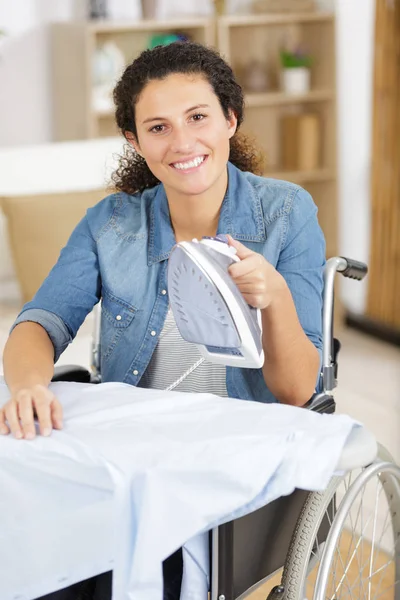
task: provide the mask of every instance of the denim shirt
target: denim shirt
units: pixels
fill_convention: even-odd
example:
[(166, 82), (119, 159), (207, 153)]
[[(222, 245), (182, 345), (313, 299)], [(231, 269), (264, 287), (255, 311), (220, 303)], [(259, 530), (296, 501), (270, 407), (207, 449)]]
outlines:
[[(168, 307), (167, 270), (168, 258), (175, 241), (165, 189), (160, 184), (137, 194), (116, 193), (109, 196), (90, 209), (72, 233), (57, 262), (32, 300), (25, 305), (13, 326), (25, 321), (37, 322), (45, 328), (54, 346), (55, 362), (74, 337), (87, 315), (102, 298), (101, 333), (101, 370), (103, 382), (123, 382), (136, 386), (148, 365), (163, 327)], [(218, 233), (229, 234), (252, 250), (261, 253), (285, 279), (289, 287), (305, 334), (320, 351), (322, 347), (322, 307), (323, 273), (325, 262), (325, 241), (317, 219), (317, 209), (309, 193), (293, 183), (260, 177), (240, 170), (228, 162), (228, 188), (220, 210)], [(226, 367), (226, 387), (230, 397), (267, 402), (277, 402), (267, 387), (261, 369)]]

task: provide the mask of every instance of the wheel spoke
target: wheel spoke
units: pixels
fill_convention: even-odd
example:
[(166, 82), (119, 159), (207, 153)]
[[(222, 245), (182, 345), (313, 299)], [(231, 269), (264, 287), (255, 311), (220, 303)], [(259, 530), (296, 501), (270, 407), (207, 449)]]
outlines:
[[(362, 574), (366, 566), (369, 565), (370, 574), (367, 578), (368, 584), (368, 600), (371, 600), (371, 581), (373, 574), (371, 567), (374, 554), (377, 512), (376, 507), (383, 488), (382, 486), (377, 486), (375, 497), (375, 508), (374, 512), (370, 514), (365, 523), (362, 510), (364, 503), (364, 497), (366, 486), (364, 486), (361, 496), (360, 503), (354, 524), (351, 514), (349, 512), (349, 517), (352, 528), (351, 531), (351, 538), (347, 552), (345, 562), (343, 562), (342, 554), (340, 548), (340, 540), (343, 534), (341, 535), (336, 553), (335, 565), (333, 570), (335, 583), (336, 584), (336, 572), (338, 559), (340, 561), (343, 573), (338, 583), (334, 588), (334, 592), (330, 600), (337, 600), (337, 593), (346, 579), (346, 584), (347, 590), (351, 597), (355, 586), (359, 581), (359, 594), (358, 599), (361, 600), (361, 590), (363, 599), (366, 595)], [(365, 563), (360, 566), (360, 562), (358, 558), (358, 551), (361, 544), (362, 552), (364, 552), (364, 539), (367, 528), (374, 516), (373, 529), (373, 541), (370, 556)], [(358, 572), (359, 574), (355, 581), (348, 583), (348, 572), (354, 560), (357, 562)], [(361, 522), (361, 534), (351, 554), (355, 541), (356, 527), (360, 518)]]
[(382, 528), (382, 532), (377, 543), (377, 546), (380, 547), (382, 540), (382, 539), (386, 533), (388, 528), (390, 527), (393, 528), (392, 522), (387, 523), (388, 516), (392, 514), (391, 513), (390, 507), (389, 507), (386, 513), (386, 515)]
[[(368, 575), (367, 580), (371, 579), (377, 574), (383, 570), (386, 570), (389, 565), (393, 563), (393, 559), (391, 559), (381, 567), (374, 572), (369, 576)], [(359, 575), (356, 579), (351, 588), (353, 590), (359, 580), (360, 580), (362, 584), (362, 580), (361, 577), (362, 573), (361, 571)], [(376, 591), (377, 592), (378, 592), (381, 584), (383, 574), (382, 572), (379, 585)], [(363, 570), (368, 563), (369, 563), (369, 559), (368, 559), (363, 566)]]
[[(344, 570), (344, 572), (340, 580), (338, 585), (335, 590), (334, 594), (331, 599), (331, 600), (335, 600), (335, 597), (337, 593), (345, 578), (347, 579), (347, 575), (348, 571), (350, 568), (354, 558), (354, 556), (357, 550), (358, 546), (357, 546), (355, 550), (354, 550), (349, 563), (348, 563), (346, 567), (345, 568), (342, 560), (340, 557), (341, 564)], [(348, 583), (347, 586), (351, 593), (351, 589)], [(337, 551), (340, 553), (340, 550)], [(341, 553), (340, 556), (341, 558)]]
[(371, 579), (373, 577), (383, 570), (387, 569), (388, 566), (394, 562), (392, 558), (391, 560), (390, 560), (380, 567), (370, 575)]
[[(385, 571), (384, 569), (381, 573), (381, 574), (377, 587), (376, 593), (378, 593), (381, 588), (384, 579)], [(388, 564), (394, 563), (393, 564), (395, 565), (394, 561), (396, 554), (396, 547), (398, 540), (397, 540), (394, 545), (394, 554), (390, 561), (387, 563), (385, 569), (387, 568)], [(378, 572), (382, 569), (378, 569), (378, 571), (376, 572)]]
[[(359, 573), (360, 584), (359, 585), (359, 591), (360, 593), (362, 589), (363, 594), (363, 598), (365, 598), (365, 592), (364, 588), (362, 574), (364, 569), (364, 565)], [(364, 492), (361, 496), (361, 531), (363, 531), (363, 512), (364, 496)], [(361, 549), (361, 564), (363, 564), (364, 550), (364, 536), (362, 536)]]
[[(387, 568), (388, 568), (389, 564), (395, 564), (393, 559), (392, 559), (386, 563), (383, 567), (377, 570), (377, 573), (381, 571), (381, 573), (377, 587), (375, 592), (377, 595), (380, 591), (382, 584), (384, 580), (384, 576)], [(393, 587), (395, 587), (396, 584), (395, 583)]]
[[(336, 554), (335, 562), (333, 568), (334, 577), (334, 581), (335, 595), (337, 590), (340, 586), (341, 585), (341, 581), (340, 580), (338, 586), (336, 586), (336, 577), (338, 561), (339, 557), (342, 567), (343, 571), (345, 569), (344, 564), (342, 559), (340, 550), (338, 548), (338, 552)], [(346, 491), (347, 493), (347, 491), (350, 486), (352, 473), (350, 473), (348, 477), (344, 480), (344, 487)], [(340, 549), (340, 541), (341, 537), (340, 536), (338, 545)], [(349, 550), (347, 558), (348, 558), (350, 551), (351, 550)], [(337, 499), (337, 495), (336, 493), (336, 497)]]
[[(348, 553), (346, 559), (346, 563), (348, 559), (349, 558), (351, 549), (353, 545), (354, 537), (356, 533), (356, 526), (353, 524), (352, 520), (351, 513), (349, 513), (351, 528), (352, 535), (351, 539), (349, 543)], [(357, 513), (356, 524), (358, 523), (358, 518), (360, 514), (360, 507)], [(359, 569), (360, 569), (360, 565), (358, 559), (358, 554), (356, 554), (357, 559), (356, 557), (358, 568)]]
[(372, 543), (371, 554), (369, 572), (368, 595), (368, 600), (371, 600), (372, 583), (371, 578), (373, 563), (374, 548), (375, 542), (376, 527), (377, 515), (377, 504), (379, 497), (379, 490), (377, 486), (377, 492), (375, 504), (375, 511), (373, 529)]
[[(347, 568), (347, 569), (349, 568), (354, 557), (354, 555), (357, 551), (359, 546), (360, 546), (361, 542), (363, 539), (363, 532), (362, 532), (354, 550), (350, 559), (350, 562)], [(369, 517), (369, 518), (366, 525), (368, 525), (368, 524), (371, 519), (371, 517)]]
[[(384, 578), (385, 573), (388, 566), (392, 563), (394, 564), (394, 568), (396, 571), (396, 566), (395, 562), (396, 556), (396, 548), (399, 541), (399, 537), (394, 541), (394, 536), (395, 532), (393, 529), (393, 524), (391, 520), (388, 524), (387, 519), (390, 514), (391, 517), (391, 507), (388, 499), (388, 508), (385, 519), (383, 524), (382, 531), (377, 545), (380, 547), (383, 536), (385, 535), (389, 527), (391, 528), (394, 542), (393, 546), (393, 556), (390, 561), (389, 561), (379, 569), (375, 573), (381, 572), (378, 584), (377, 585), (375, 594), (378, 594), (381, 588)], [(382, 485), (384, 488), (385, 482)]]
[[(312, 599), (316, 597), (328, 600), (394, 600), (394, 586), (399, 590), (399, 562), (398, 553), (400, 536), (399, 525), (395, 512), (400, 502), (400, 470), (394, 465), (389, 466), (385, 451), (380, 450), (379, 459), (383, 461), (365, 468), (355, 470), (342, 477), (333, 478), (324, 494), (313, 494), (309, 496), (296, 529), (296, 535), (293, 539), (290, 554), (291, 560), (285, 567), (284, 581), (290, 600)], [(295, 550), (302, 548), (304, 535), (308, 535), (308, 556)], [(322, 532), (334, 528), (328, 540), (322, 536)], [(318, 583), (316, 588), (316, 575)]]
[[(370, 577), (367, 578), (368, 584), (368, 600), (371, 598), (371, 575), (372, 571), (371, 568), (374, 545), (374, 538), (376, 525), (377, 509), (371, 514), (365, 523), (363, 523), (361, 534), (348, 564), (347, 565), (346, 574), (351, 565), (360, 545), (363, 547), (364, 539), (364, 534), (374, 514), (374, 523), (373, 542), (370, 556), (364, 564), (363, 563), (361, 568), (358, 560), (357, 560), (359, 576), (350, 588), (350, 593), (353, 589), (355, 584), (359, 579), (361, 589), (365, 598), (365, 593), (362, 575), (365, 567), (369, 564), (370, 566)], [(375, 505), (376, 505), (383, 488), (377, 486), (377, 489), (375, 501)], [(349, 548), (351, 549), (354, 536), (354, 529), (353, 529), (351, 542)], [(365, 485), (361, 497), (361, 501), (363, 502), (365, 491)], [(346, 564), (349, 558), (350, 551), (349, 550), (346, 560)], [(360, 515), (360, 509), (357, 514)], [(352, 524), (352, 519), (350, 517), (351, 522)], [(341, 583), (339, 582), (339, 588)], [(358, 521), (358, 516), (356, 522)]]
[(393, 586), (388, 587), (383, 590), (378, 596), (375, 596), (374, 600), (378, 600), (381, 596), (385, 594), (392, 589), (394, 589), (396, 585), (400, 583), (400, 581), (399, 579), (395, 581)]

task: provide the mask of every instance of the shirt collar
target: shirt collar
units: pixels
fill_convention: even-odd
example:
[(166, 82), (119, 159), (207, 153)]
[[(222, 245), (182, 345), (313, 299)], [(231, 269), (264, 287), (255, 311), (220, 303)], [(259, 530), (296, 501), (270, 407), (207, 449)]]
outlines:
[[(218, 234), (229, 234), (235, 239), (242, 241), (262, 242), (266, 240), (266, 235), (261, 201), (254, 186), (250, 183), (245, 175), (231, 163), (228, 163), (228, 188), (222, 204), (218, 226)], [(176, 242), (170, 219), (169, 208), (164, 186), (160, 184), (157, 188), (150, 210), (149, 244), (148, 261), (149, 265), (168, 259), (171, 251)]]

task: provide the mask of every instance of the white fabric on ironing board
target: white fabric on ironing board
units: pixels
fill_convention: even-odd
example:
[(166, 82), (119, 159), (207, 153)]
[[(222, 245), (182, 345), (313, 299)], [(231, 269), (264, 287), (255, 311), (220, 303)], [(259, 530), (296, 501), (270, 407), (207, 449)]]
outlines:
[[(64, 405), (65, 427), (48, 438), (37, 437), (33, 442), (15, 440), (10, 436), (0, 437), (0, 541), (1, 600), (29, 600), (94, 574), (114, 568), (113, 600), (162, 600), (162, 560), (183, 544), (185, 558), (192, 557), (192, 569), (198, 556), (203, 585), (193, 587), (189, 569), (185, 569), (182, 600), (205, 600), (206, 580), (201, 567), (206, 562), (205, 531), (219, 524), (241, 516), (294, 489), (324, 489), (334, 471), (349, 433), (359, 425), (349, 417), (321, 415), (293, 407), (263, 404), (208, 395), (137, 389), (125, 384), (111, 383), (96, 385), (58, 382), (51, 387)], [(4, 382), (0, 387), (0, 405), (9, 398)]]

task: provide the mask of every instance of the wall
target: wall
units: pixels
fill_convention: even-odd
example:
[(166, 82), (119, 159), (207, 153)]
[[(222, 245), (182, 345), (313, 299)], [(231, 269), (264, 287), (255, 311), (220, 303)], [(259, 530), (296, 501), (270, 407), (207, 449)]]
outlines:
[[(84, 17), (85, 2), (79, 0), (0, 0), (0, 28), (6, 30), (8, 34), (0, 46), (0, 80), (2, 84), (0, 90), (0, 147), (49, 142), (52, 138), (51, 121), (50, 50), (48, 24), (54, 21), (66, 21)], [(113, 18), (138, 18), (140, 14), (139, 5), (140, 0), (113, 0), (110, 4), (110, 13)]]
[[(338, 158), (339, 178), (339, 229), (340, 235), (339, 248), (342, 255), (368, 262), (369, 258), (370, 224), (370, 177), (371, 155), (373, 63), (374, 12), (375, 0), (337, 0), (337, 53), (338, 75), (338, 130), (339, 154)], [(363, 313), (365, 305), (368, 280), (361, 283), (346, 279), (341, 282), (341, 296), (346, 306), (356, 313)]]

